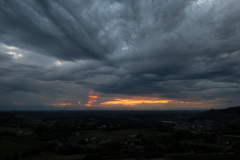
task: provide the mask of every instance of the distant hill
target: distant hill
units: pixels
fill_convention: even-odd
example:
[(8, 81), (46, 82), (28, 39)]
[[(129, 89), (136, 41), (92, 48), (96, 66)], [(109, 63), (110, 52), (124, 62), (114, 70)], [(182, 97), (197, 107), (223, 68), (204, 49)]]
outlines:
[(188, 120), (204, 119), (207, 119), (212, 120), (216, 122), (224, 123), (228, 123), (240, 125), (240, 106), (235, 106), (237, 107), (232, 107), (225, 109), (211, 109), (211, 110), (196, 114)]

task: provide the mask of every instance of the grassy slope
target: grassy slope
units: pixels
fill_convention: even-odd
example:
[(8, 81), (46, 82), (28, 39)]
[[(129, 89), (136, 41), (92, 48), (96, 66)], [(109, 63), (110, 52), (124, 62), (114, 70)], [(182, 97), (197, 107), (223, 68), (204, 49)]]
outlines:
[(5, 123), (23, 123), (23, 121), (19, 118), (15, 116), (15, 114), (7, 112), (0, 112), (0, 122)]
[(5, 123), (11, 123), (20, 124), (24, 123), (31, 124), (36, 124), (41, 123), (43, 122), (39, 119), (30, 117), (25, 115), (21, 115), (13, 113), (5, 112), (0, 112), (0, 122)]

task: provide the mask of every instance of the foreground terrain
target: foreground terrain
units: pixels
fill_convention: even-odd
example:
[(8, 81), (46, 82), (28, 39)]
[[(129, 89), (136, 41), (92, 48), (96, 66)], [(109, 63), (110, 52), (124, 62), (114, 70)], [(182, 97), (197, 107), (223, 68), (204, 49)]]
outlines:
[(218, 159), (239, 159), (240, 142), (239, 119), (239, 107), (234, 107), (224, 110), (196, 111), (112, 111), (30, 111), (8, 112), (0, 112), (0, 160), (15, 160), (20, 159), (35, 160), (63, 160), (68, 159), (72, 160), (83, 159), (144, 159), (167, 160), (183, 160), (193, 159), (197, 160)]

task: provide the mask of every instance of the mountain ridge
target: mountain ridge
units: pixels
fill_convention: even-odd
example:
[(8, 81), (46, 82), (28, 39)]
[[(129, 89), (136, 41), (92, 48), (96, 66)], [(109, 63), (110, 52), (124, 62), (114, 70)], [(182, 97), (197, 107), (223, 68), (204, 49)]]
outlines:
[(198, 113), (191, 117), (190, 118), (189, 120), (194, 120), (201, 119), (199, 120), (207, 119), (212, 120), (216, 122), (223, 123), (235, 124), (240, 125), (240, 106), (234, 106), (236, 107), (231, 107), (224, 109), (212, 109), (204, 112)]

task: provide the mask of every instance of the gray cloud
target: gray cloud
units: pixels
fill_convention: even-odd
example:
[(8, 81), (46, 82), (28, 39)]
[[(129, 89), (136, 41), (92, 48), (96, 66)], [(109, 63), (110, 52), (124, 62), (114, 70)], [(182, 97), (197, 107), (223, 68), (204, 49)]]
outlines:
[[(47, 93), (49, 97), (42, 98), (42, 102), (55, 97), (67, 97), (72, 103), (76, 97), (87, 103), (87, 92), (90, 87), (99, 92), (108, 94), (141, 95), (147, 96), (152, 94), (165, 98), (170, 98), (178, 100), (207, 101), (222, 98), (232, 99), (235, 104), (240, 102), (236, 99), (240, 92), (240, 72), (239, 68), (240, 52), (239, 42), (240, 38), (240, 2), (236, 0), (226, 0), (212, 1), (208, 0), (150, 1), (141, 0), (107, 1), (48, 1), (44, 0), (34, 1), (2, 1), (0, 3), (0, 53), (0, 84), (2, 93), (8, 93), (21, 92), (39, 94), (40, 97)], [(77, 92), (76, 88), (81, 90)]]
[(8, 61), (12, 60), (11, 59), (11, 55), (7, 55), (7, 54), (0, 53), (0, 60), (2, 63)]

